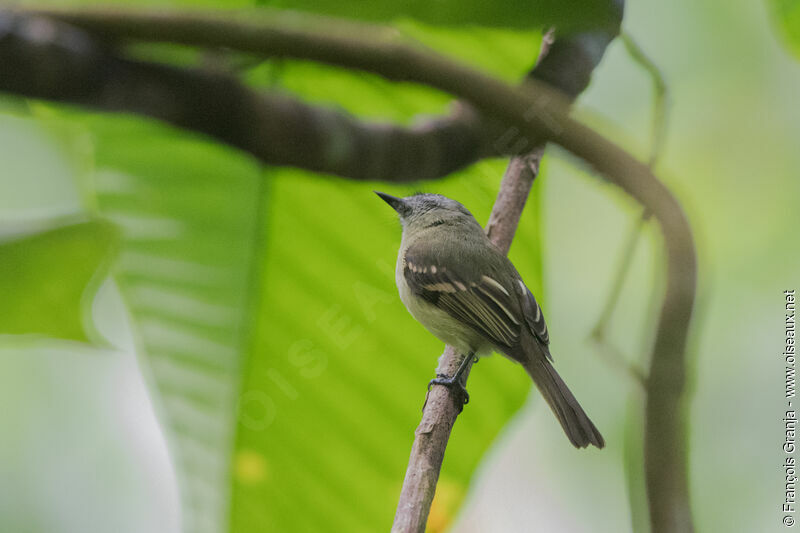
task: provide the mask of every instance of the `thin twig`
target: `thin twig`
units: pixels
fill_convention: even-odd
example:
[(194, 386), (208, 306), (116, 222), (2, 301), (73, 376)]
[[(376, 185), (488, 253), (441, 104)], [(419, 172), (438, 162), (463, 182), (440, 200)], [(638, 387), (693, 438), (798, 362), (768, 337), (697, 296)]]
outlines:
[[(652, 213), (645, 207), (628, 232), (628, 237), (623, 247), (619, 264), (610, 290), (597, 322), (590, 335), (600, 351), (614, 365), (636, 380), (640, 385), (645, 386), (646, 375), (637, 365), (628, 362), (620, 350), (613, 346), (607, 336), (608, 327), (617, 305), (622, 290), (633, 261), (635, 251), (645, 226)], [(623, 31), (619, 36), (632, 60), (640, 67), (646, 71), (651, 80), (653, 93), (651, 128), (651, 144), (648, 165), (652, 171), (654, 169), (662, 153), (667, 130), (667, 114), (668, 86), (666, 80), (658, 66), (647, 55), (631, 35)]]
[(651, 142), (650, 155), (648, 159), (648, 165), (654, 169), (663, 151), (663, 146), (666, 139), (667, 125), (668, 86), (666, 80), (659, 67), (644, 51), (628, 32), (621, 32), (620, 37), (628, 53), (635, 63), (644, 69), (649, 75), (653, 88), (653, 114), (651, 122)]
[(597, 323), (591, 332), (591, 336), (597, 340), (601, 340), (605, 338), (605, 332), (618, 302), (625, 281), (632, 262), (642, 227), (644, 223), (644, 219), (640, 216), (636, 223), (629, 233), (628, 237), (622, 251), (622, 255), (617, 272), (612, 283), (608, 298), (600, 313), (600, 316)]
[[(460, 411), (459, 398), (453, 397), (447, 387), (434, 386), (428, 394), (421, 421), (415, 432), (415, 436), (392, 530), (395, 533), (423, 532), (431, 506), (450, 433)], [(507, 253), (534, 180), (538, 173), (539, 162), (544, 150), (539, 148), (528, 155), (512, 158), (502, 181), (486, 230), (493, 243), (503, 252)], [(440, 359), (436, 375), (453, 375), (464, 356), (448, 345)], [(472, 365), (470, 361), (464, 373), (463, 381), (467, 380)]]
[[(408, 465), (392, 529), (392, 533), (424, 533), (451, 430), (460, 412), (460, 398), (452, 396), (448, 387), (435, 386), (428, 394), (420, 423), (416, 430)], [(512, 158), (503, 177), (495, 203), (485, 229), (490, 239), (501, 252), (507, 255), (534, 181), (538, 173), (545, 147), (539, 146), (526, 155)], [(440, 359), (436, 375), (453, 375), (464, 356), (448, 345)], [(552, 29), (544, 36), (538, 62), (539, 66), (553, 43)], [(466, 383), (473, 362), (469, 361), (462, 380)]]
[(634, 254), (646, 219), (641, 216), (630, 230), (622, 251), (622, 255), (605, 304), (602, 309), (597, 323), (591, 331), (590, 338), (595, 344), (600, 354), (605, 356), (612, 366), (619, 369), (626, 375), (630, 377), (641, 387), (646, 387), (646, 373), (637, 365), (628, 361), (620, 350), (613, 346), (607, 336), (608, 326), (612, 318), (633, 260)]
[[(449, 388), (436, 386), (427, 395), (421, 422), (417, 428), (392, 529), (393, 533), (424, 532), (432, 503), (451, 430), (461, 410), (459, 399), (451, 397)], [(537, 175), (544, 148), (539, 146), (529, 154), (512, 158), (500, 186), (497, 199), (485, 229), (490, 239), (502, 252), (507, 254), (533, 183)], [(437, 375), (453, 375), (460, 364), (463, 356), (447, 345), (436, 370)], [(553, 41), (553, 31), (549, 30), (543, 37), (538, 63), (545, 57)], [(463, 375), (463, 382), (466, 384), (473, 362), (469, 361)]]

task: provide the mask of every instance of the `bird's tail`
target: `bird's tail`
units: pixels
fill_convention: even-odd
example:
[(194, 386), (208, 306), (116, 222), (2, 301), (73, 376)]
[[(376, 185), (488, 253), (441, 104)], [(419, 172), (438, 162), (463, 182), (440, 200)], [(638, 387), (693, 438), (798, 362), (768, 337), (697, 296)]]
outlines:
[(522, 363), (530, 375), (562, 426), (567, 436), (575, 447), (583, 448), (591, 444), (599, 448), (603, 448), (605, 444), (602, 436), (550, 362), (544, 354), (529, 354)]

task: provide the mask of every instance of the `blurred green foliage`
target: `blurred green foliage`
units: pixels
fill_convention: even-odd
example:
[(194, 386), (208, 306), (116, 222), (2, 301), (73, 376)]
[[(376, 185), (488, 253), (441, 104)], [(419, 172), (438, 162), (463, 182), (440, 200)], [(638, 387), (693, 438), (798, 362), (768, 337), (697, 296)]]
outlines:
[(339, 1), (333, 0), (261, 0), (258, 4), (283, 9), (300, 10), (330, 15), (371, 21), (392, 22), (399, 18), (409, 18), (426, 23), (449, 26), (471, 25), (510, 28), (544, 28), (554, 25), (563, 31), (602, 27), (612, 22), (617, 14), (613, 3), (606, 0), (577, 0), (566, 3), (555, 0), (542, 0), (534, 2), (526, 0), (506, 0), (498, 2), (485, 2), (478, 0), (457, 1), (451, 0), (432, 2), (421, 0), (396, 0), (381, 2), (363, 2), (356, 0)]
[[(472, 26), (483, 27), (528, 29), (540, 29), (556, 26), (563, 32), (603, 27), (614, 23), (619, 14), (616, 0), (573, 0), (567, 3), (556, 0), (506, 0), (494, 2), (443, 0), (428, 2), (421, 0), (396, 0), (375, 2), (322, 0), (227, 0), (223, 3), (216, 0), (136, 0), (136, 6), (215, 8), (229, 9), (255, 7), (289, 10), (374, 22), (387, 23), (407, 19), (439, 26), (464, 27)], [(63, 0), (23, 0), (29, 4), (42, 5), (64, 5)], [(97, 5), (95, 0), (70, 0), (70, 5)], [(131, 5), (130, 0), (105, 0), (104, 5)]]
[(265, 184), (258, 164), (230, 150), (153, 123), (132, 118), (97, 116), (74, 117), (90, 131), (95, 151), (90, 185), (96, 198), (97, 211), (122, 228), (122, 252), (113, 272), (127, 305), (161, 405), (163, 422), (170, 442), (178, 476), (186, 531), (224, 531), (230, 456), (234, 435), (238, 389), (249, 348), (252, 301), (259, 294), (253, 277), (259, 246), (258, 235)]
[(112, 225), (102, 220), (69, 225), (0, 244), (0, 334), (34, 334), (63, 339), (89, 341), (90, 335), (86, 330), (92, 327), (86, 321), (96, 289), (105, 275), (116, 247), (117, 233)]
[[(426, 385), (443, 346), (411, 319), (395, 294), (394, 265), (400, 234), (395, 215), (372, 194), (373, 187), (403, 195), (412, 193), (413, 188), (330, 180), (289, 169), (267, 170), (271, 185), (265, 240), (266, 258), (261, 271), (261, 297), (254, 349), (243, 383), (238, 443), (234, 464), (233, 531), (250, 531), (260, 526), (277, 530), (376, 531), (391, 523)], [(459, 420), (442, 475), (443, 484), (434, 511), (440, 530), (451, 520), (465, 494), (469, 479), (481, 456), (510, 416), (518, 409), (530, 387), (525, 375), (505, 360), (483, 362), (470, 380), (470, 391), (476, 400)], [(447, 100), (434, 91), (307, 64), (287, 63), (270, 72), (251, 72), (251, 83), (268, 80), (310, 101), (339, 106), (360, 116), (406, 122), (423, 113), (444, 113)], [(501, 73), (508, 78), (519, 78), (533, 64), (540, 34), (493, 30), (435, 30), (405, 22), (400, 30), (437, 46), (437, 50), (469, 57), (472, 63)], [(487, 161), (434, 188), (466, 202), (480, 220), (486, 221), (505, 163)], [(541, 288), (537, 203), (532, 201), (520, 239), (526, 245), (517, 260), (529, 283)], [(498, 37), (489, 48), (474, 46), (483, 31)]]
[(800, 59), (800, 0), (768, 0), (773, 16), (787, 46)]
[[(250, 531), (259, 523), (277, 530), (375, 531), (391, 522), (427, 383), (443, 346), (410, 318), (395, 295), (394, 264), (400, 233), (394, 214), (376, 202), (370, 186), (340, 182), (328, 182), (293, 171), (279, 171), (274, 178), (267, 249), (269, 253), (262, 272), (263, 294), (255, 347), (245, 379), (235, 468), (234, 531)], [(507, 420), (519, 407), (529, 386), (525, 374), (500, 358), (481, 362), (469, 382), (473, 401), (458, 422), (442, 475), (454, 501), (439, 513), (452, 517), (481, 455)], [(484, 221), (503, 165), (493, 164), (481, 167), (489, 176), (470, 175), (484, 201), (478, 204), (454, 181), (435, 190), (462, 198)], [(527, 245), (518, 264), (532, 284), (539, 285), (538, 250), (533, 211), (526, 219), (529, 229), (518, 238)], [(389, 187), (390, 191), (402, 194), (410, 191)]]

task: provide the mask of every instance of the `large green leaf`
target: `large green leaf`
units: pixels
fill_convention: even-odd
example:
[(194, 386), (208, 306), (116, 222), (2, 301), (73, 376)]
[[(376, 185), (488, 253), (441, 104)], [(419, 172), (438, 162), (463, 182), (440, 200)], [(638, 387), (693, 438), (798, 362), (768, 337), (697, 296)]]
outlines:
[[(442, 345), (408, 315), (396, 295), (393, 266), (400, 235), (394, 214), (371, 193), (372, 186), (328, 181), (285, 170), (275, 179), (269, 233), (270, 252), (262, 274), (263, 294), (256, 346), (243, 387), (233, 507), (233, 531), (377, 531), (389, 529), (428, 380), (432, 378)], [(442, 526), (454, 515), (478, 461), (510, 416), (520, 407), (531, 384), (525, 373), (517, 366), (498, 356), (478, 363), (469, 381), (472, 400), (456, 426), (447, 452), (440, 493), (446, 499), (437, 503), (434, 515)], [(504, 165), (491, 163), (432, 189), (460, 198), (485, 221)], [(538, 241), (535, 228), (535, 206), (531, 206), (519, 235), (514, 257), (529, 283), (538, 286)], [(390, 192), (406, 194), (411, 191), (389, 187)]]
[[(254, 348), (242, 387), (232, 510), (232, 532), (259, 531), (382, 531), (390, 527), (428, 380), (432, 377), (443, 346), (410, 317), (398, 299), (394, 283), (394, 263), (401, 233), (394, 213), (371, 192), (374, 187), (396, 194), (410, 194), (413, 189), (326, 179), (291, 169), (274, 170), (265, 264), (261, 272), (261, 299)], [(531, 384), (526, 374), (517, 366), (499, 357), (480, 362), (469, 379), (472, 401), (458, 421), (449, 446), (430, 525), (432, 532), (444, 529), (457, 511), (476, 465), (506, 422), (522, 403)], [(334, 102), (360, 115), (404, 121), (420, 113), (440, 110), (440, 95), (309, 65), (286, 64), (279, 81), (292, 92), (312, 101)], [(501, 75), (518, 78), (530, 65), (538, 39), (533, 35), (506, 33), (491, 48), (474, 48), (473, 31), (429, 31), (411, 24), (403, 29), (447, 51), (457, 49), (459, 40), (473, 63), (489, 65)], [(483, 223), (489, 214), (506, 162), (485, 162), (451, 179), (424, 187), (462, 200)], [(511, 255), (532, 288), (540, 293), (538, 209), (534, 199), (524, 217)]]
[(450, 26), (481, 26), (515, 28), (540, 28), (555, 25), (562, 31), (601, 27), (612, 22), (617, 15), (616, 2), (611, 0), (572, 0), (568, 2), (556, 0), (509, 0), (490, 2), (478, 0), (440, 0), (436, 2), (421, 0), (399, 0), (376, 2), (365, 2), (357, 0), (263, 0), (260, 4), (283, 9), (291, 9), (349, 18), (355, 18), (371, 21), (390, 22), (405, 18), (409, 18), (426, 23)]
[(229, 461), (232, 453), (237, 400), (247, 342), (254, 290), (251, 281), (257, 236), (257, 223), (264, 190), (260, 167), (251, 160), (231, 150), (159, 125), (131, 118), (96, 116), (82, 118), (93, 136), (95, 167), (92, 180), (99, 212), (119, 225), (123, 236), (120, 257), (114, 273), (131, 314), (140, 352), (144, 355), (178, 475), (185, 532), (218, 532), (226, 530), (229, 495)]
[(800, 0), (767, 0), (772, 11), (776, 22), (787, 46), (796, 56), (800, 57)]
[(91, 327), (89, 322), (84, 321), (97, 287), (110, 262), (117, 238), (117, 232), (110, 224), (100, 221), (91, 221), (62, 227), (0, 245), (0, 334), (37, 334), (72, 340), (89, 341), (85, 327)]
[[(219, 8), (221, 3), (219, 0), (136, 0), (133, 2), (130, 0), (104, 0), (101, 5), (108, 6), (119, 5), (125, 7), (130, 7), (133, 5), (144, 8), (149, 7), (155, 8), (166, 7), (175, 8), (179, 7), (212, 9), (213, 8)], [(21, 0), (18, 4), (26, 4), (36, 6), (51, 6), (62, 7), (67, 3), (63, 0)], [(257, 3), (255, 0), (225, 0), (224, 5), (225, 9), (244, 8), (251, 7)], [(69, 0), (69, 5), (78, 6), (84, 5), (86, 6), (95, 7), (100, 3), (95, 0)]]
[[(571, 0), (567, 2), (556, 0), (508, 0), (492, 2), (477, 0), (439, 0), (435, 2), (420, 0), (398, 0), (374, 2), (366, 2), (357, 0), (229, 0), (224, 5), (225, 9), (246, 8), (255, 5), (372, 22), (390, 23), (405, 19), (442, 26), (476, 26), (501, 28), (538, 29), (556, 26), (562, 33), (579, 29), (598, 28), (613, 24), (618, 16), (617, 0)], [(221, 3), (216, 0), (137, 0), (136, 6), (220, 8)], [(63, 6), (63, 0), (23, 0), (24, 3), (40, 6), (45, 5)], [(106, 0), (105, 4), (129, 6), (131, 0)], [(90, 5), (98, 3), (91, 0), (71, 0), (74, 5)]]

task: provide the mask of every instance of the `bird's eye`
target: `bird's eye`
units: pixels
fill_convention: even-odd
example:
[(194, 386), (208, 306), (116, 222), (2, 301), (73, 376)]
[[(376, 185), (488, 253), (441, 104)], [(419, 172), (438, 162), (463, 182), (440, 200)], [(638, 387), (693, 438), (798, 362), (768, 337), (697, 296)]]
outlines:
[(444, 222), (446, 221), (439, 219), (430, 224), (430, 227), (438, 226), (446, 223)]

